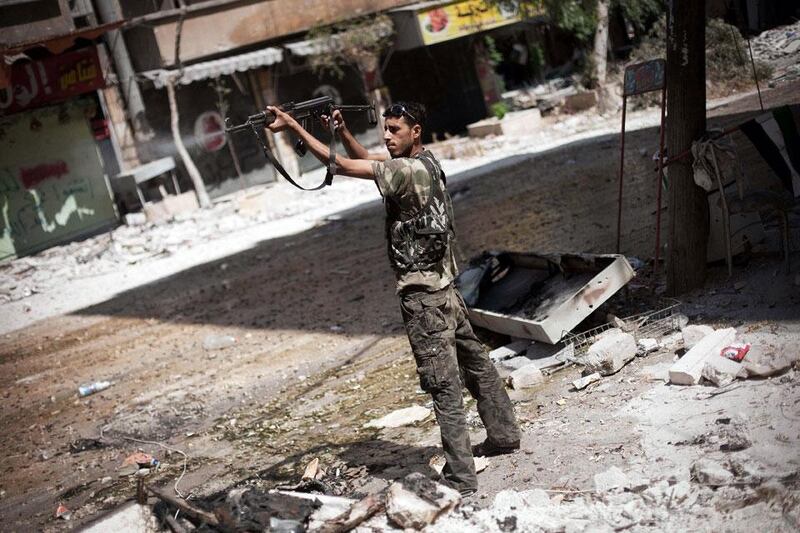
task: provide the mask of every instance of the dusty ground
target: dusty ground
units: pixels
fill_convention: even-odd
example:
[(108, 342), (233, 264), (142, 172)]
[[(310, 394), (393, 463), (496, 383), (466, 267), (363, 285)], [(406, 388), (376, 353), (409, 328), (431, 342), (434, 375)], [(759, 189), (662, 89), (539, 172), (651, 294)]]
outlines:
[[(199, 498), (246, 479), (269, 486), (298, 480), (303, 464), (314, 456), (355, 469), (349, 491), (365, 492), (414, 470), (424, 470), (438, 443), (437, 429), (431, 420), (414, 427), (380, 432), (363, 428), (364, 422), (395, 409), (430, 401), (418, 389), (385, 255), (380, 205), (371, 205), (292, 236), (265, 240), (253, 248), (185, 270), (68, 315), (52, 317), (0, 338), (0, 384), (3, 396), (0, 443), (5, 452), (0, 493), (0, 519), (6, 531), (61, 530), (87, 522), (134, 496), (134, 482), (115, 471), (126, 455), (140, 448), (157, 456), (164, 464), (149, 482), (173, 485), (182, 472), (183, 450), (190, 460), (178, 489)], [(714, 452), (697, 445), (675, 445), (708, 430), (708, 424), (730, 411), (749, 411), (763, 434), (753, 453), (780, 476), (800, 469), (800, 391), (794, 372), (776, 381), (746, 382), (738, 392), (703, 400), (704, 389), (666, 387), (657, 375), (675, 355), (666, 352), (633, 362), (619, 374), (584, 392), (568, 392), (568, 381), (579, 376), (575, 368), (554, 375), (541, 389), (513, 396), (524, 429), (523, 452), (495, 460), (481, 477), (477, 506), (487, 504), (498, 491), (511, 487), (572, 491), (590, 489), (593, 475), (613, 465), (637, 468), (654, 477), (667, 470), (684, 469), (691, 457)], [(618, 143), (614, 135), (579, 142), (535, 156), (516, 156), (503, 163), (501, 171), (477, 172), (452, 184), (460, 246), (467, 257), (486, 249), (609, 252), (615, 243)], [(720, 266), (711, 268), (708, 289), (688, 296), (686, 312), (694, 322), (734, 325), (760, 341), (795, 350), (800, 340), (800, 298), (794, 275), (783, 275), (779, 258), (759, 257), (737, 267), (731, 281)], [(646, 129), (629, 134), (623, 252), (642, 257), (652, 256), (655, 187), (649, 170), (657, 139), (656, 129)], [(758, 109), (753, 95), (715, 110), (721, 124), (736, 121)], [(232, 347), (210, 352), (201, 345), (208, 334), (233, 335), (238, 341)], [(78, 399), (77, 386), (102, 378), (115, 382), (111, 389)], [(767, 105), (797, 100), (797, 85), (781, 87), (766, 94)], [(80, 438), (100, 438), (108, 446), (72, 454), (70, 444)], [(53, 519), (59, 501), (75, 512), (70, 523)], [(479, 423), (472, 414), (475, 441), (481, 437)]]

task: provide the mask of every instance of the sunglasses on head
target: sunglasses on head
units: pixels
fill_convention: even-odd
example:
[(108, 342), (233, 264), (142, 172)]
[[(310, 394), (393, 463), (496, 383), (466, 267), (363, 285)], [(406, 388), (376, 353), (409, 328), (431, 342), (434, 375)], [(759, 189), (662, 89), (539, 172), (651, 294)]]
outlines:
[(414, 123), (418, 123), (418, 120), (408, 111), (404, 105), (400, 104), (393, 104), (384, 111), (383, 116), (384, 118), (389, 117), (400, 117), (404, 115), (411, 119)]

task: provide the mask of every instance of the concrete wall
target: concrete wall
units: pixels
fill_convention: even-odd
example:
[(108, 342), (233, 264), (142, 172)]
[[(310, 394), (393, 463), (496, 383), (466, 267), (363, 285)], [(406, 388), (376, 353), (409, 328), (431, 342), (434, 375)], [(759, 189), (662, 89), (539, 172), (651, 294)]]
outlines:
[(88, 98), (61, 105), (21, 113), (0, 119), (0, 126), (5, 133), (0, 143), (0, 259), (32, 253), (60, 243), (86, 236), (116, 224), (116, 215), (94, 138), (85, 117), (88, 113), (84, 106), (94, 106), (94, 101)]

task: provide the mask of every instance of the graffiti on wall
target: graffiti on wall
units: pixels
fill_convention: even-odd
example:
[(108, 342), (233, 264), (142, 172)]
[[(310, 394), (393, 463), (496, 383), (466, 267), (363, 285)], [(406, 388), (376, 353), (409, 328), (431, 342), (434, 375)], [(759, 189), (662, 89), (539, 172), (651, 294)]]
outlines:
[[(71, 104), (60, 109), (42, 109), (9, 117), (0, 125), (4, 132), (0, 145), (0, 259), (33, 252), (84, 235), (116, 221), (116, 216), (91, 131), (79, 105)], [(42, 127), (31, 128), (30, 124), (36, 120)]]

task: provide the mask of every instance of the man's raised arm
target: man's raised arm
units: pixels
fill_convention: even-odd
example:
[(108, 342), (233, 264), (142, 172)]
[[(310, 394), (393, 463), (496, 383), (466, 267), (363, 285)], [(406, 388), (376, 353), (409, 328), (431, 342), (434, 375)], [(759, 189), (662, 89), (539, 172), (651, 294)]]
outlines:
[[(307, 148), (318, 160), (327, 166), (330, 155), (329, 147), (308, 132), (290, 115), (273, 106), (268, 106), (267, 110), (275, 114), (276, 118), (266, 127), (274, 133), (290, 130), (304, 142)], [(373, 161), (365, 158), (347, 158), (337, 154), (335, 161), (335, 174), (357, 178), (374, 180), (372, 165)]]
[(328, 128), (327, 121), (331, 119), (334, 121), (335, 129), (349, 157), (353, 159), (366, 159), (376, 161), (384, 161), (388, 159), (388, 155), (384, 154), (371, 153), (359, 142), (348, 128), (344, 120), (342, 113), (338, 110), (333, 110), (332, 117), (322, 116), (323, 127)]

